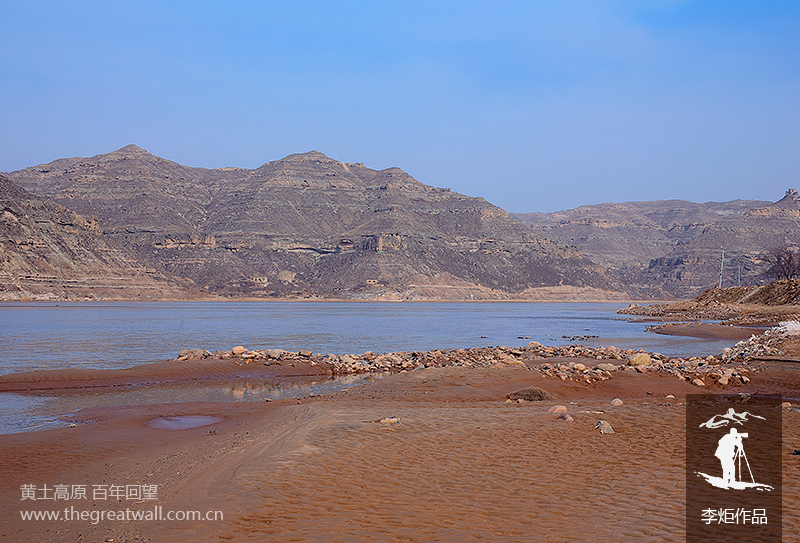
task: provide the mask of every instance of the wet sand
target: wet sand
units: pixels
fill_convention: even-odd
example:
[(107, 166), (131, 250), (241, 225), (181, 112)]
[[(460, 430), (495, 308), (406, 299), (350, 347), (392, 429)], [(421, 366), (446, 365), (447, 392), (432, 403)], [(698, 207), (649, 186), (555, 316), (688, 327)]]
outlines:
[[(267, 403), (217, 404), (200, 403), (88, 409), (81, 412), (74, 428), (0, 436), (0, 468), (3, 472), (0, 541), (484, 541), (684, 541), (684, 396), (699, 389), (676, 378), (656, 373), (616, 372), (611, 380), (586, 384), (549, 378), (521, 367), (489, 368), (427, 368), (404, 373), (328, 396)], [(88, 522), (20, 521), (20, 509), (92, 508), (91, 502), (20, 502), (20, 484), (69, 484), (159, 484), (157, 504), (168, 510), (222, 510), (223, 521), (193, 522), (106, 521), (92, 527)], [(800, 460), (789, 453), (800, 446), (800, 412), (784, 412), (784, 541), (797, 541)], [(731, 388), (731, 392), (768, 392), (800, 397), (800, 374), (788, 364), (775, 364), (753, 376), (750, 385)], [(506, 403), (506, 395), (534, 385), (555, 394), (555, 401)], [(153, 428), (152, 421), (167, 418), (211, 423), (181, 430)], [(153, 503), (97, 502), (94, 508), (151, 508)], [(546, 410), (554, 404), (565, 404), (576, 420), (567, 423)], [(599, 419), (607, 420), (617, 433), (604, 435), (592, 429)], [(625, 405), (611, 408), (609, 400), (621, 397)]]
[(743, 340), (764, 332), (765, 327), (742, 327), (729, 325), (705, 323), (670, 323), (653, 327), (649, 330), (659, 334), (668, 335), (681, 336), (711, 339), (720, 339)]
[(265, 378), (322, 375), (331, 375), (330, 366), (323, 364), (299, 364), (286, 362), (267, 365), (255, 362), (237, 364), (230, 360), (212, 359), (193, 359), (184, 361), (172, 360), (135, 366), (122, 369), (88, 369), (82, 368), (32, 371), (0, 375), (0, 392), (91, 388), (201, 380), (252, 378)]

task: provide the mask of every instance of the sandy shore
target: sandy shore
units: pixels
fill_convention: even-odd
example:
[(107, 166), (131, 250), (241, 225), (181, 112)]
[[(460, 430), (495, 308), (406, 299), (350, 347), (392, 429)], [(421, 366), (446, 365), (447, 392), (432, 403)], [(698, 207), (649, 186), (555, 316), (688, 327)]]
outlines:
[[(3, 472), (0, 541), (518, 541), (680, 541), (684, 539), (684, 395), (698, 392), (690, 383), (659, 373), (615, 372), (613, 379), (588, 384), (549, 378), (520, 366), (488, 368), (429, 368), (392, 375), (374, 383), (327, 396), (269, 403), (176, 404), (88, 409), (80, 412), (74, 428), (0, 436), (0, 468)], [(171, 511), (221, 511), (225, 519), (199, 522), (157, 521), (21, 521), (21, 509), (151, 509), (155, 505)], [(158, 484), (158, 500), (21, 501), (21, 485), (34, 485), (114, 485)], [(797, 541), (800, 462), (788, 453), (800, 446), (800, 412), (784, 412), (784, 541)], [(772, 364), (732, 392), (768, 392), (800, 397), (800, 372), (787, 364)], [(506, 403), (506, 395), (535, 385), (557, 396), (554, 401)], [(179, 417), (214, 417), (207, 426), (178, 430), (153, 428), (153, 420), (193, 420)], [(553, 404), (565, 404), (575, 420), (566, 423), (547, 411)], [(617, 433), (605, 436), (592, 429), (601, 418), (611, 423)], [(621, 397), (625, 405), (611, 408), (609, 401)]]
[(753, 335), (763, 333), (767, 327), (744, 327), (728, 325), (707, 323), (668, 323), (649, 327), (648, 330), (659, 334), (692, 337), (710, 339), (728, 339), (737, 341), (747, 339)]

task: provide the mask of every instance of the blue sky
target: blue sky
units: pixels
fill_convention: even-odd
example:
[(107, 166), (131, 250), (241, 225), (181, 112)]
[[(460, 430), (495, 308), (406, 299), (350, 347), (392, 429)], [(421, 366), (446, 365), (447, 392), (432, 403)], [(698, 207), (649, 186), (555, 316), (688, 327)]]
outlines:
[(679, 198), (695, 201), (742, 199), (778, 200), (786, 188), (800, 186), (800, 2), (723, 0), (418, 2), (414, 1), (253, 1), (23, 2), (0, 0), (0, 171), (10, 171), (64, 157), (95, 155), (134, 143), (159, 156), (190, 166), (251, 168), (286, 155), (315, 149), (339, 160), (364, 163), (375, 170), (398, 165), (422, 182), (486, 199), (512, 212), (551, 211), (601, 202)]

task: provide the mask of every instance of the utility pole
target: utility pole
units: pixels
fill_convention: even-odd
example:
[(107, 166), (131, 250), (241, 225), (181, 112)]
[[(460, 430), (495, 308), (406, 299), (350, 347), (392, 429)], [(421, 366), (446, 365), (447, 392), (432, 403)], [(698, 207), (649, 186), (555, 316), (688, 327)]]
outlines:
[(718, 287), (721, 288), (722, 286), (722, 278), (724, 262), (724, 250), (722, 250), (721, 264), (720, 265), (719, 280)]

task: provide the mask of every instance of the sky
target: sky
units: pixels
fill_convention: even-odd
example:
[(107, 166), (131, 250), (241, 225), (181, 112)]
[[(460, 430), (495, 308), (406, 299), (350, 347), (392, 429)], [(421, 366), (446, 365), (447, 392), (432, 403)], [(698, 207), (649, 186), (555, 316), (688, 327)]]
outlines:
[(397, 166), (424, 183), (487, 199), (511, 212), (548, 212), (604, 202), (680, 199), (698, 202), (740, 199), (778, 200), (788, 187), (800, 187), (800, 1), (738, 0), (364, 1), (72, 1), (0, 0), (0, 171), (11, 171), (61, 158), (105, 153), (133, 143), (156, 155), (188, 166), (253, 168), (289, 154), (315, 150), (344, 162), (362, 162), (375, 170)]

